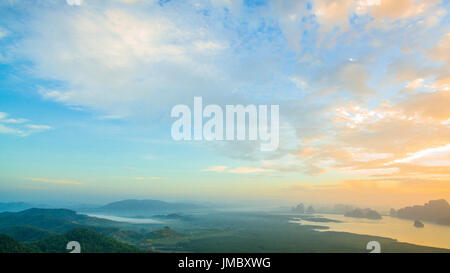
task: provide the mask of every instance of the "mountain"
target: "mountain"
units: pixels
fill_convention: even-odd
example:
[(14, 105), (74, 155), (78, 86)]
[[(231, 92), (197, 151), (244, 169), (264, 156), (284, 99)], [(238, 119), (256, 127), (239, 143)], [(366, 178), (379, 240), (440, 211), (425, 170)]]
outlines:
[(89, 226), (99, 226), (106, 223), (110, 223), (112, 221), (86, 216), (88, 215), (79, 214), (74, 211), (66, 209), (38, 209), (34, 208), (19, 212), (8, 212), (0, 213), (0, 229), (10, 227), (27, 226), (31, 226), (51, 231), (58, 233), (62, 233), (78, 227)]
[[(3, 237), (4, 243), (7, 247), (2, 248), (3, 251), (18, 252), (66, 252), (65, 247), (69, 241), (78, 241), (82, 246), (85, 252), (139, 252), (140, 250), (130, 245), (140, 245), (145, 247), (151, 239), (173, 238), (183, 236), (183, 234), (176, 232), (168, 227), (158, 230), (151, 231), (143, 226), (136, 226), (132, 224), (125, 224), (83, 215), (67, 209), (33, 209), (35, 208), (19, 212), (10, 212), (0, 213), (0, 233)], [(174, 217), (179, 215), (170, 215)]]
[(82, 216), (76, 214), (76, 212), (64, 209), (38, 209), (35, 208), (15, 213), (11, 212), (0, 213), (0, 228), (6, 227), (25, 226), (32, 226), (40, 228), (57, 232), (64, 232), (77, 227), (76, 223)]
[(180, 214), (178, 213), (169, 213), (171, 214), (161, 215), (153, 215), (152, 218), (156, 218), (166, 220), (175, 220), (188, 221), (192, 221), (194, 218), (192, 216)]
[(187, 203), (171, 203), (158, 200), (124, 200), (110, 203), (95, 210), (98, 211), (112, 213), (116, 213), (129, 215), (144, 214), (154, 212), (166, 212), (197, 209), (202, 207), (199, 205)]
[(75, 241), (80, 243), (82, 253), (140, 253), (145, 252), (140, 249), (117, 241), (102, 235), (94, 231), (82, 228), (77, 228), (63, 234), (51, 236), (45, 239), (32, 243), (21, 243), (9, 236), (4, 234), (0, 234), (0, 253), (67, 253), (71, 251), (66, 249), (68, 242)]
[(382, 219), (381, 215), (377, 212), (373, 210), (369, 209), (355, 209), (353, 210), (348, 212), (344, 214), (344, 216), (349, 217), (360, 218), (364, 218), (376, 220)]
[(51, 236), (56, 235), (56, 233), (48, 230), (46, 230), (31, 226), (19, 226), (15, 227), (11, 227), (1, 228), (0, 230), (0, 234), (4, 234), (14, 238), (14, 239), (19, 241), (22, 242), (29, 242), (38, 241)]
[(82, 228), (77, 228), (63, 234), (53, 236), (29, 245), (40, 252), (49, 253), (66, 253), (70, 251), (66, 249), (67, 242), (75, 241), (80, 243), (82, 253), (132, 253), (145, 252), (137, 248), (117, 241), (102, 235), (94, 231)]
[(0, 202), (0, 212), (15, 212), (25, 210), (33, 207), (33, 205), (28, 203), (22, 202)]
[(422, 206), (419, 205), (402, 208), (396, 211), (396, 216), (400, 218), (415, 220), (430, 221), (445, 225), (450, 225), (450, 206), (448, 202), (443, 199), (438, 200), (432, 200)]

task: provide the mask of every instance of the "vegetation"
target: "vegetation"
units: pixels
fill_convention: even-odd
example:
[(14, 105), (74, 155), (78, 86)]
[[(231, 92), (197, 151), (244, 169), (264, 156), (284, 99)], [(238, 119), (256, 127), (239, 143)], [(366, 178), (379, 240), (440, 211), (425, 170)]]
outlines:
[(16, 240), (8, 235), (0, 234), (0, 253), (27, 253), (34, 252), (33, 249), (32, 249), (21, 244)]
[(398, 218), (409, 219), (413, 220), (417, 219), (425, 221), (429, 221), (444, 225), (450, 225), (450, 205), (446, 200), (442, 199), (440, 200), (432, 200), (422, 206), (418, 205), (410, 207), (406, 207), (398, 210), (395, 214)]
[(365, 218), (374, 220), (378, 220), (382, 219), (381, 215), (377, 212), (373, 210), (369, 209), (355, 209), (353, 210), (348, 212), (343, 215), (347, 217), (361, 218)]
[(51, 231), (42, 229), (37, 227), (29, 226), (19, 226), (17, 227), (9, 227), (0, 229), (0, 234), (4, 234), (8, 235), (12, 237), (20, 242), (29, 242), (38, 241), (51, 236), (56, 235), (56, 233)]
[(0, 228), (20, 226), (32, 226), (55, 232), (66, 232), (72, 229), (80, 226), (83, 220), (87, 219), (86, 215), (80, 215), (73, 211), (64, 209), (36, 209), (35, 208), (15, 213), (10, 212), (0, 213)]
[(54, 253), (58, 252), (67, 253), (66, 245), (70, 241), (76, 241), (81, 244), (82, 252), (96, 253), (101, 252), (140, 252), (144, 251), (189, 252), (332, 252), (368, 252), (365, 248), (367, 242), (376, 240), (381, 243), (383, 252), (446, 252), (450, 250), (420, 246), (398, 242), (392, 239), (341, 232), (334, 232), (326, 231), (327, 227), (320, 227), (323, 231), (316, 231), (319, 227), (312, 225), (300, 225), (289, 222), (293, 217), (312, 222), (335, 222), (333, 220), (314, 215), (297, 215), (297, 213), (284, 214), (259, 212), (219, 212), (199, 213), (188, 215), (190, 221), (184, 221), (178, 217), (169, 217), (165, 219), (171, 226), (156, 226), (152, 224), (141, 224), (121, 223), (109, 221), (78, 214), (69, 210), (38, 210), (34, 209), (16, 213), (0, 213), (0, 233), (6, 234), (0, 237), (1, 252), (47, 252)]
[(80, 243), (82, 253), (134, 253), (143, 252), (143, 250), (137, 248), (117, 241), (113, 239), (104, 236), (94, 231), (82, 228), (77, 228), (64, 234), (52, 236), (48, 238), (29, 245), (40, 252), (49, 253), (65, 253), (69, 252), (66, 248), (67, 243), (71, 241), (76, 241)]

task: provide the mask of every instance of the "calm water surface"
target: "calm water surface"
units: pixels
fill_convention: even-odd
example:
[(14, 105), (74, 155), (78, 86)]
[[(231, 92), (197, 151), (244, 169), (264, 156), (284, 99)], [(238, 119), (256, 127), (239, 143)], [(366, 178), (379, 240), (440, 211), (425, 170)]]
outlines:
[(330, 219), (342, 221), (342, 223), (323, 223), (300, 220), (298, 224), (304, 224), (322, 226), (328, 226), (329, 230), (317, 230), (320, 231), (332, 231), (347, 232), (359, 234), (370, 235), (385, 237), (396, 239), (400, 242), (410, 243), (419, 245), (437, 247), (450, 249), (450, 226), (439, 225), (427, 222), (423, 222), (425, 226), (424, 228), (417, 228), (413, 226), (414, 221), (395, 218), (394, 217), (384, 216), (382, 220), (375, 220), (365, 219), (346, 217), (342, 215), (328, 214), (320, 214), (320, 216)]

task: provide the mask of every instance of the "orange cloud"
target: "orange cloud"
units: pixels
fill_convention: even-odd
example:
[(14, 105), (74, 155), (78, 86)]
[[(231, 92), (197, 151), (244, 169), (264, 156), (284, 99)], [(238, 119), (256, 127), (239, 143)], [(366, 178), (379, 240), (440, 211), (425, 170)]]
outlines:
[(211, 167), (204, 169), (203, 172), (223, 172), (229, 167), (227, 166), (211, 166)]
[(405, 178), (397, 179), (391, 179), (381, 178), (383, 179), (363, 180), (345, 180), (336, 184), (316, 185), (294, 184), (290, 190), (290, 194), (298, 199), (304, 200), (307, 202), (315, 202), (319, 201), (326, 203), (328, 199), (330, 203), (338, 203), (357, 204), (361, 206), (383, 206), (402, 207), (408, 205), (420, 204), (429, 200), (445, 198), (444, 199), (450, 200), (450, 180)]

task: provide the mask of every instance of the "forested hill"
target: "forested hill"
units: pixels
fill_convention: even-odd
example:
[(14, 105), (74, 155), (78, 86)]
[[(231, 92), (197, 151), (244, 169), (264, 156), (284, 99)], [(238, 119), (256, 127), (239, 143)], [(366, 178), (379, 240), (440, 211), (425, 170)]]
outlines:
[(30, 226), (58, 233), (61, 233), (69, 231), (75, 228), (89, 226), (99, 226), (106, 223), (110, 223), (112, 221), (86, 216), (88, 215), (79, 214), (74, 211), (66, 209), (38, 209), (34, 208), (19, 212), (8, 212), (0, 213), (0, 230), (10, 227), (26, 226), (30, 227)]
[(82, 228), (77, 228), (63, 234), (52, 236), (34, 243), (19, 243), (18, 241), (7, 235), (0, 235), (0, 253), (28, 253), (32, 252), (37, 253), (67, 253), (71, 251), (66, 249), (68, 242), (75, 241), (80, 243), (82, 253), (135, 253), (144, 252), (144, 251), (135, 247), (125, 244), (104, 236), (94, 231)]

